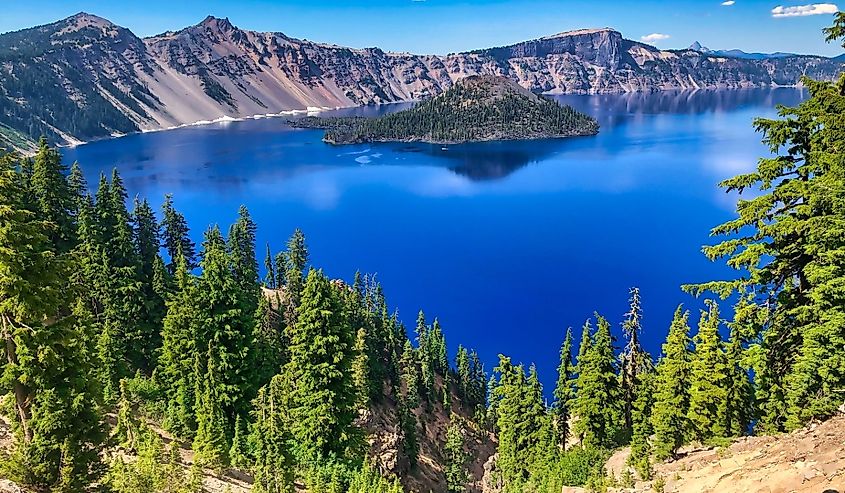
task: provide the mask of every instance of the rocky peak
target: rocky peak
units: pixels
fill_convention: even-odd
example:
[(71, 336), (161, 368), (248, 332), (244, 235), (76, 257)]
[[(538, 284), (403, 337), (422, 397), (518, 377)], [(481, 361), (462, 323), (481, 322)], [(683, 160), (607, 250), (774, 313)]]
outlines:
[(697, 51), (703, 53), (708, 53), (712, 51), (708, 48), (703, 46), (697, 41), (696, 41), (690, 45), (688, 49), (695, 51)]
[(609, 28), (600, 29), (585, 29), (565, 32), (543, 38), (523, 42), (501, 48), (495, 48), (478, 52), (484, 54), (492, 56), (499, 60), (533, 57), (542, 58), (558, 55), (572, 55), (591, 64), (613, 68), (619, 65), (624, 50), (622, 33)]
[(552, 39), (577, 36), (588, 36), (597, 34), (606, 35), (619, 34), (621, 37), (621, 33), (609, 27), (597, 28), (581, 29), (561, 32), (553, 35), (547, 36), (540, 39)]
[(203, 27), (217, 31), (222, 32), (228, 32), (236, 29), (227, 17), (223, 18), (219, 18), (209, 15), (197, 26)]

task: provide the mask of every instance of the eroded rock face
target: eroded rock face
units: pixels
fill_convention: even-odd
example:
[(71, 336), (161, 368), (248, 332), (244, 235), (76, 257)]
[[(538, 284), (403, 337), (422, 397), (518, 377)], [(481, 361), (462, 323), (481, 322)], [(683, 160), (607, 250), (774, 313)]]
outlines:
[(502, 482), (500, 473), (497, 466), (498, 454), (492, 454), (484, 464), (483, 469), (483, 474), (481, 482), (481, 489), (482, 493), (501, 493), (504, 487)]
[(843, 60), (806, 56), (790, 56), (759, 60), (723, 57), (692, 50), (666, 51), (625, 39), (614, 29), (577, 30), (506, 46), (442, 56), (386, 52), (377, 48), (355, 49), (292, 38), (283, 34), (242, 30), (225, 19), (209, 17), (195, 26), (142, 39), (104, 19), (82, 13), (59, 22), (0, 36), (0, 114), (6, 114), (10, 126), (33, 137), (43, 133), (60, 142), (84, 141), (130, 131), (162, 128), (216, 118), (276, 114), (283, 110), (372, 104), (417, 99), (444, 92), (457, 80), (472, 75), (506, 76), (528, 90), (555, 94), (630, 92), (680, 89), (761, 87), (798, 84), (804, 75), (819, 79), (834, 79), (843, 67)]

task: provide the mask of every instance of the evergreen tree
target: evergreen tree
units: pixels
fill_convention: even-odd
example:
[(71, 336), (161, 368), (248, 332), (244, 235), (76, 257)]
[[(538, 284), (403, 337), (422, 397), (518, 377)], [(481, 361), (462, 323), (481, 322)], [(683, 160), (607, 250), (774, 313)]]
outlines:
[(253, 405), (253, 415), (254, 423), (252, 437), (255, 453), (255, 462), (253, 468), (255, 478), (254, 489), (255, 493), (289, 493), (293, 491), (293, 481), (294, 467), (289, 448), (290, 435), (285, 425), (282, 413), (284, 408), (284, 384), (281, 376), (275, 376), (268, 385), (260, 389)]
[(278, 309), (279, 301), (274, 302), (266, 296), (260, 296), (257, 311), (255, 317), (255, 338), (254, 345), (255, 359), (254, 376), (255, 382), (259, 388), (268, 383), (272, 377), (279, 373), (286, 360), (286, 344), (284, 332), (283, 316)]
[(636, 469), (640, 477), (644, 479), (650, 479), (651, 473), (651, 446), (649, 439), (654, 432), (650, 418), (653, 412), (654, 402), (654, 392), (653, 388), (656, 374), (650, 370), (638, 374), (638, 383), (635, 400), (632, 407), (631, 452), (627, 463)]
[(654, 434), (654, 454), (657, 460), (663, 460), (670, 456), (682, 445), (690, 430), (687, 414), (689, 409), (691, 369), (691, 348), (690, 329), (688, 323), (689, 313), (679, 306), (676, 311), (666, 340), (662, 347), (662, 356), (657, 366), (654, 382), (654, 403), (651, 415), (651, 424)]
[(287, 408), (290, 418), (290, 430), (297, 443), (302, 456), (312, 458), (334, 455), (343, 456), (354, 432), (353, 428), (355, 391), (350, 370), (354, 354), (354, 336), (346, 325), (336, 290), (321, 271), (311, 270), (308, 274), (297, 311), (295, 325), (289, 326), (290, 360), (283, 369), (283, 374), (289, 387)]
[(170, 259), (168, 268), (173, 275), (177, 270), (177, 264), (180, 257), (184, 257), (188, 270), (192, 270), (196, 264), (195, 249), (195, 244), (190, 238), (190, 231), (184, 216), (174, 208), (171, 194), (166, 194), (162, 209), (162, 219), (161, 223), (162, 231), (162, 245), (166, 250)]
[(369, 380), (369, 371), (367, 339), (367, 334), (365, 328), (359, 328), (356, 335), (354, 350), (354, 357), (352, 365), (352, 380), (356, 395), (355, 406), (358, 409), (366, 409), (369, 404), (370, 387)]
[(408, 398), (400, 398), (399, 411), (399, 420), (402, 442), (402, 449), (409, 462), (410, 467), (413, 469), (417, 466), (419, 454), (419, 444), (417, 436), (417, 418), (413, 411), (413, 409), (409, 402)]
[(236, 282), (248, 305), (246, 309), (252, 312), (257, 308), (258, 298), (260, 293), (258, 267), (255, 250), (256, 226), (245, 206), (240, 206), (238, 213), (238, 219), (230, 228), (228, 239), (228, 249), (231, 259), (233, 274)]
[(37, 206), (29, 201), (24, 180), (12, 156), (0, 156), (0, 222), (5, 226), (0, 229), (0, 332), (4, 341), (4, 369), (0, 385), (9, 394), (11, 427), (15, 438), (14, 447), (3, 465), (8, 478), (40, 488), (74, 492), (81, 491), (97, 481), (99, 474), (99, 452), (103, 438), (101, 419), (96, 408), (96, 389), (92, 377), (93, 361), (84, 312), (69, 313), (67, 292), (63, 284), (69, 273), (68, 266), (58, 253), (50, 238), (52, 224), (37, 217)]
[(455, 419), (454, 414), (447, 430), (444, 452), (445, 462), (445, 470), (447, 490), (450, 493), (462, 493), (466, 491), (467, 484), (469, 481), (469, 475), (467, 469), (468, 455), (464, 450), (465, 445), (462, 426)]
[(186, 259), (181, 254), (177, 254), (177, 265), (175, 269), (174, 284), (175, 292), (167, 303), (167, 313), (163, 321), (162, 336), (162, 346), (158, 361), (157, 377), (161, 382), (166, 398), (165, 418), (163, 423), (165, 428), (181, 437), (191, 437), (196, 426), (193, 409), (196, 401), (196, 384), (194, 373), (194, 361), (196, 354), (196, 334), (199, 324), (199, 316), (195, 303), (198, 292), (194, 278), (189, 274)]
[(61, 157), (58, 151), (48, 146), (46, 139), (42, 137), (39, 141), (38, 148), (33, 160), (30, 188), (35, 200), (37, 217), (50, 225), (50, 229), (47, 233), (50, 243), (55, 247), (57, 253), (67, 253), (73, 248), (75, 241), (75, 230), (72, 218), (72, 213), (74, 209), (74, 196), (65, 177), (68, 168), (61, 163)]
[(234, 434), (231, 447), (228, 454), (232, 466), (237, 468), (246, 469), (251, 463), (249, 455), (248, 437), (246, 432), (246, 428), (240, 415), (238, 415), (235, 421)]
[(283, 257), (285, 262), (284, 269), (284, 276), (286, 289), (287, 321), (288, 325), (293, 325), (304, 287), (305, 279), (305, 270), (308, 264), (308, 251), (306, 246), (304, 233), (297, 228), (287, 242), (287, 250)]
[(622, 324), (627, 343), (621, 355), (621, 366), (620, 371), (621, 387), (624, 403), (624, 409), (625, 429), (630, 433), (633, 427), (633, 415), (634, 404), (638, 397), (637, 393), (640, 382), (640, 374), (651, 370), (652, 364), (651, 357), (641, 346), (639, 336), (642, 329), (642, 309), (639, 288), (635, 287), (630, 289), (630, 308), (625, 316), (625, 320)]
[[(770, 432), (793, 429), (812, 419), (821, 419), (831, 416), (842, 402), (840, 390), (845, 386), (845, 323), (845, 288), (841, 281), (845, 274), (845, 166), (841, 152), (842, 133), (845, 128), (845, 76), (833, 82), (811, 80), (805, 76), (801, 81), (809, 90), (809, 97), (796, 107), (780, 109), (778, 119), (757, 119), (754, 124), (773, 156), (760, 159), (756, 170), (721, 182), (726, 191), (751, 192), (749, 197), (740, 199), (737, 204), (738, 217), (714, 228), (712, 234), (724, 237), (722, 243), (703, 249), (710, 260), (725, 258), (730, 266), (743, 273), (739, 279), (686, 287), (696, 294), (708, 290), (725, 297), (734, 292), (755, 292), (754, 303), (767, 314), (752, 352), (758, 355), (754, 368), (757, 381), (761, 428)], [(826, 41), (845, 40), (845, 17), (840, 12), (832, 27), (825, 30)]]
[(474, 412), (477, 414), (483, 411), (487, 404), (486, 397), (486, 392), (487, 376), (479, 356), (475, 350), (472, 350), (469, 355), (470, 363), (471, 385), (469, 398), (469, 402), (473, 407)]
[(569, 434), (570, 404), (573, 397), (573, 391), (572, 384), (574, 372), (574, 366), (572, 362), (572, 333), (571, 328), (568, 328), (560, 352), (560, 362), (558, 368), (558, 377), (556, 386), (553, 393), (554, 399), (552, 411), (557, 440), (557, 444), (561, 449), (565, 449), (566, 445), (566, 441)]
[(88, 185), (81, 168), (78, 162), (74, 162), (71, 167), (67, 180), (67, 184), (72, 200), (72, 210), (74, 217), (78, 217), (79, 211), (88, 194)]
[(140, 200), (136, 198), (132, 215), (135, 252), (139, 261), (138, 272), (143, 303), (139, 325), (139, 358), (138, 365), (145, 373), (150, 373), (155, 364), (155, 353), (161, 344), (161, 324), (166, 311), (165, 300), (161, 295), (162, 279), (158, 279), (159, 286), (156, 285), (156, 275), (161, 276), (161, 272), (156, 273), (156, 266), (160, 259), (158, 254), (159, 248), (159, 227), (152, 209), (146, 200)]
[(465, 348), (461, 345), (459, 345), (457, 351), (455, 361), (455, 365), (457, 376), (457, 384), (460, 396), (462, 400), (466, 401), (470, 392), (472, 375), (471, 374), (469, 354)]
[(217, 357), (218, 353), (212, 341), (208, 345), (207, 362), (203, 365), (199, 362), (201, 356), (197, 355), (195, 379), (198, 383), (195, 408), (197, 425), (197, 430), (192, 447), (195, 454), (195, 460), (204, 466), (220, 469), (229, 465), (229, 452), (231, 445), (229, 441), (229, 428), (231, 424), (223, 410), (222, 379), (223, 375)]
[(718, 307), (715, 302), (707, 300), (708, 310), (702, 312), (697, 334), (694, 339), (695, 348), (690, 369), (690, 394), (688, 415), (692, 438), (704, 441), (715, 438), (725, 437), (727, 433), (725, 416), (727, 371), (723, 343), (719, 334), (720, 321)]
[[(583, 446), (610, 448), (618, 443), (622, 418), (619, 403), (619, 391), (610, 325), (603, 317), (597, 315), (597, 329), (582, 357), (578, 362), (577, 393), (572, 405), (572, 413), (578, 418), (575, 424), (575, 432), (582, 437)], [(589, 324), (586, 324), (585, 331), (589, 330)]]
[(547, 447), (551, 444), (550, 424), (546, 418), (542, 397), (542, 391), (535, 371), (532, 366), (531, 374), (527, 379), (522, 366), (514, 366), (508, 357), (500, 355), (496, 371), (499, 375), (498, 383), (494, 386), (491, 398), (491, 406), (494, 410), (499, 439), (497, 464), (501, 472), (506, 492), (520, 492), (529, 475), (530, 468), (537, 457), (544, 455)]
[(744, 351), (737, 324), (731, 324), (730, 338), (725, 352), (726, 374), (726, 392), (724, 416), (726, 420), (725, 429), (727, 436), (735, 437), (744, 435), (748, 433), (754, 415), (753, 404), (753, 391), (749, 375), (743, 364)]
[(131, 452), (137, 451), (140, 438), (141, 424), (134, 415), (134, 410), (127, 391), (126, 380), (121, 380), (120, 385), (120, 396), (117, 405), (117, 414), (115, 427), (112, 433), (113, 438), (118, 442), (121, 447)]
[(266, 246), (266, 253), (264, 263), (266, 273), (264, 281), (265, 287), (269, 289), (279, 289), (279, 284), (277, 283), (276, 266), (271, 252), (269, 242)]
[[(211, 378), (207, 383), (219, 387), (205, 391), (198, 379), (197, 392), (202, 389), (214, 398), (213, 406), (219, 406), (224, 417), (225, 430), (227, 439), (231, 438), (231, 428), (237, 416), (247, 411), (253, 385), (254, 370), (252, 366), (254, 333), (254, 308), (243, 300), (249, 296), (244, 294), (233, 272), (231, 259), (227, 251), (225, 242), (217, 227), (212, 227), (206, 233), (200, 265), (202, 270), (193, 304), (197, 314), (194, 345), (199, 361), (198, 374)], [(207, 376), (212, 371), (204, 365), (207, 360), (209, 365), (213, 361), (218, 375)], [(214, 354), (208, 354), (200, 348), (204, 348)], [(197, 403), (202, 400), (197, 395)]]
[(406, 338), (400, 363), (402, 373), (401, 377), (405, 392), (405, 398), (409, 408), (413, 409), (419, 406), (419, 370), (417, 362), (416, 353), (410, 341)]

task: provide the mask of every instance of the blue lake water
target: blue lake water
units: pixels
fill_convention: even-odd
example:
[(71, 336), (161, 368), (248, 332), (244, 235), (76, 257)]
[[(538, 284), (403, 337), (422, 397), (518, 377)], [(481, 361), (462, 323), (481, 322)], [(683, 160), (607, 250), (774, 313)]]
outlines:
[[(93, 186), (99, 174), (117, 166), (131, 195), (140, 194), (159, 207), (165, 193), (174, 193), (176, 206), (187, 216), (198, 244), (204, 229), (215, 222), (225, 229), (236, 217), (238, 205), (246, 204), (258, 224), (259, 258), (267, 241), (276, 252), (296, 226), (305, 230), (313, 262), (332, 276), (350, 279), (356, 270), (378, 274), (389, 300), (411, 328), (419, 308), (441, 320), (452, 350), (460, 343), (476, 348), (491, 368), (500, 351), (528, 364), (535, 361), (548, 388), (554, 383), (558, 349), (567, 325), (578, 329), (595, 310), (610, 318), (616, 330), (626, 309), (629, 286), (642, 288), (646, 347), (657, 354), (676, 306), (684, 302), (694, 309), (700, 304), (678, 288), (682, 284), (733, 275), (725, 266), (707, 261), (700, 252), (712, 226), (732, 217), (736, 198), (715, 187), (720, 180), (752, 168), (765, 151), (751, 125), (754, 117), (775, 115), (775, 104), (797, 104), (806, 94), (795, 89), (559, 97), (561, 101), (596, 117), (602, 126), (599, 136), (535, 142), (505, 142), (450, 146), (387, 144), (334, 147), (321, 143), (321, 131), (289, 129), (281, 119), (252, 120), (133, 135), (65, 150), (66, 162), (80, 161)], [(344, 114), (373, 114), (402, 108), (398, 105), (338, 111)]]

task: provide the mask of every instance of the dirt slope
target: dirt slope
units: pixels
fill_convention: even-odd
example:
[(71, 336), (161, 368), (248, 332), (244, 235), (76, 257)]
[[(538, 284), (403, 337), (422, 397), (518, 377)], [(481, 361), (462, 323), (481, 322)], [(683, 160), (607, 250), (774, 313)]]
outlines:
[[(845, 493), (845, 415), (840, 415), (823, 423), (815, 424), (789, 434), (773, 436), (743, 438), (724, 448), (702, 448), (686, 450), (680, 459), (657, 465), (655, 478), (661, 478), (665, 483), (664, 491), (680, 493), (788, 493), (795, 492), (818, 493)], [(619, 479), (628, 451), (620, 451), (609, 460), (608, 469)], [(624, 492), (645, 492), (654, 490), (652, 482), (639, 482), (634, 489), (619, 488), (611, 491)]]

